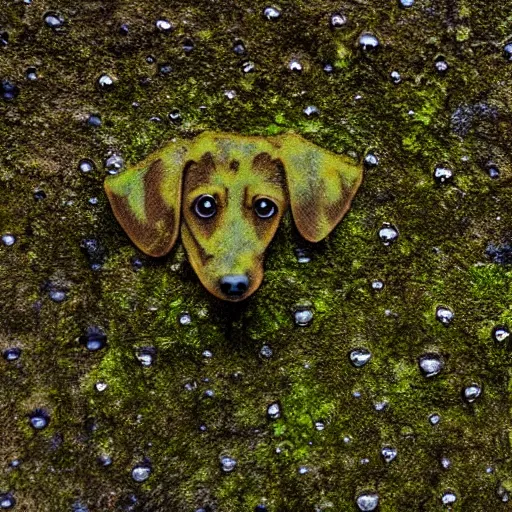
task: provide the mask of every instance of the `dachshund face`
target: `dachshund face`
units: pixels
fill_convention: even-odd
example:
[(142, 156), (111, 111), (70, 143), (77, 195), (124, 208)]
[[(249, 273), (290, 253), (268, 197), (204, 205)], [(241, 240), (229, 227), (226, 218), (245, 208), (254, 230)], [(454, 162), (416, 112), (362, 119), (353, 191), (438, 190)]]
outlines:
[(136, 166), (118, 175), (107, 177), (105, 188), (116, 218), (135, 244), (145, 253), (156, 257), (168, 254), (175, 242), (181, 227), (181, 236), (191, 264), (203, 285), (216, 297), (230, 301), (243, 300), (252, 294), (262, 283), (264, 253), (275, 234), (283, 214), (290, 203), (294, 220), (303, 237), (313, 242), (323, 239), (337, 224), (348, 209), (362, 178), (362, 167), (345, 156), (330, 153), (293, 134), (269, 138), (239, 136), (230, 134), (204, 133), (191, 142), (180, 144), (169, 144)]

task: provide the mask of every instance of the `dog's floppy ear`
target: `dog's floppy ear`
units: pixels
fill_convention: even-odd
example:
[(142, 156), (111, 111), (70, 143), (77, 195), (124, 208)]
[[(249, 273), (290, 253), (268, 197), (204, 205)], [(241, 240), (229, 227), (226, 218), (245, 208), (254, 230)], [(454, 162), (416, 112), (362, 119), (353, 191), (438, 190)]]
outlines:
[(136, 166), (130, 168), (119, 174), (108, 177), (105, 181), (105, 190), (116, 218), (135, 245), (146, 254), (157, 257), (167, 254), (172, 248), (177, 238), (179, 231), (182, 188), (182, 174), (188, 148), (186, 144), (179, 145), (171, 143), (153, 154)]
[(341, 220), (349, 208), (352, 200), (362, 180), (362, 166), (347, 156), (335, 154), (319, 147), (294, 134), (289, 134), (278, 137), (278, 155), (284, 165), (293, 219), (301, 235), (308, 241), (317, 242), (326, 237)]

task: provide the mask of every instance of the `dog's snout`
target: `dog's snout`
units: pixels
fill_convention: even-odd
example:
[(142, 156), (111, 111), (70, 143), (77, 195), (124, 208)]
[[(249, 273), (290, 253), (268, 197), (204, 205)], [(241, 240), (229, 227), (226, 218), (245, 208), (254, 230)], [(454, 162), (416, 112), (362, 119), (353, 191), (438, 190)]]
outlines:
[(247, 276), (243, 274), (237, 275), (226, 275), (220, 279), (220, 288), (222, 292), (227, 296), (235, 297), (243, 295), (247, 290), (249, 286), (249, 280)]

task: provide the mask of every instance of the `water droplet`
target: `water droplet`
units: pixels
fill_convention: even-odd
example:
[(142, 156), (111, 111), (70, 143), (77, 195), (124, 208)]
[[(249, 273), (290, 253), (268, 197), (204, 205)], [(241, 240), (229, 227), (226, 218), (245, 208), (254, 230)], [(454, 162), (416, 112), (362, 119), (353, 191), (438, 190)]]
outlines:
[(100, 127), (102, 123), (101, 118), (98, 114), (90, 114), (87, 119), (87, 125), (91, 127), (96, 128)]
[(449, 68), (449, 66), (444, 56), (440, 55), (440, 56), (436, 57), (434, 63), (434, 65), (437, 71), (441, 74), (443, 74), (447, 72)]
[(441, 460), (441, 465), (444, 469), (448, 469), (451, 467), (451, 463), (452, 464), (450, 459), (446, 457), (442, 457)]
[(193, 40), (189, 38), (185, 38), (182, 43), (182, 47), (185, 53), (187, 54), (191, 53), (194, 49), (194, 44)]
[(361, 512), (370, 512), (376, 510), (378, 506), (379, 502), (379, 498), (378, 494), (371, 492), (363, 492), (356, 498), (356, 503), (358, 507)]
[(140, 364), (144, 367), (149, 367), (153, 365), (155, 361), (156, 355), (156, 348), (149, 346), (148, 347), (144, 347), (137, 349), (136, 353), (136, 357)]
[(35, 190), (33, 196), (36, 201), (40, 201), (45, 199), (47, 197), (45, 192), (43, 191), (45, 190), (37, 189), (39, 190)]
[(250, 61), (245, 61), (247, 62), (242, 63), (242, 69), (243, 73), (249, 73), (254, 72), (255, 68), (255, 66), (254, 62)]
[(363, 33), (359, 38), (359, 44), (363, 51), (371, 51), (376, 49), (379, 45), (379, 41), (377, 37), (373, 34), (371, 33)]
[(419, 360), (419, 366), (422, 373), (425, 377), (432, 377), (437, 375), (443, 370), (444, 366), (444, 362), (439, 354), (429, 353), (421, 356)]
[(207, 359), (209, 359), (213, 358), (213, 354), (212, 351), (208, 350), (204, 350), (202, 353), (202, 356)]
[(498, 179), (500, 176), (500, 171), (497, 165), (491, 162), (489, 162), (486, 166), (486, 171), (490, 178), (493, 179)]
[(158, 30), (163, 33), (170, 33), (174, 28), (172, 24), (169, 20), (165, 19), (160, 19), (156, 21), (155, 25)]
[(323, 68), (323, 71), (328, 74), (332, 73), (334, 70), (334, 68), (332, 64), (328, 63), (326, 63)]
[(274, 402), (267, 407), (267, 416), (271, 419), (273, 420), (278, 419), (281, 417), (281, 410), (280, 405), (278, 402)]
[(243, 41), (239, 40), (237, 40), (234, 42), (233, 49), (234, 53), (237, 55), (241, 56), (245, 54), (246, 53), (246, 49), (244, 44)]
[(374, 405), (374, 409), (379, 412), (386, 410), (389, 404), (388, 403), (386, 400), (382, 400), (384, 401), (376, 402)]
[(166, 76), (170, 74), (172, 70), (172, 69), (169, 63), (164, 63), (159, 65), (159, 74), (162, 76)]
[(371, 357), (371, 352), (365, 348), (353, 349), (349, 354), (350, 361), (354, 367), (359, 368), (364, 366), (370, 361)]
[(179, 323), (182, 325), (187, 325), (191, 324), (192, 320), (192, 319), (191, 315), (187, 312), (183, 312), (180, 316), (179, 319)]
[(119, 33), (124, 36), (127, 36), (129, 32), (129, 25), (125, 23), (124, 23), (120, 25), (119, 29)]
[(307, 249), (300, 248), (296, 248), (295, 251), (297, 262), (303, 264), (311, 262), (311, 258)]
[(255, 507), (254, 512), (268, 512), (268, 510), (266, 506), (262, 504), (259, 504)]
[(3, 358), (8, 362), (10, 362), (18, 360), (21, 356), (21, 349), (17, 347), (12, 347), (5, 349), (2, 353)]
[(330, 26), (335, 29), (343, 27), (347, 24), (347, 18), (344, 14), (340, 13), (335, 13), (331, 16), (330, 21)]
[(453, 504), (457, 501), (457, 497), (455, 493), (452, 491), (447, 491), (443, 492), (441, 500), (444, 505), (449, 505)]
[(173, 109), (168, 115), (169, 118), (171, 122), (172, 122), (175, 124), (180, 124), (182, 120), (182, 117), (180, 111), (177, 109)]
[(413, 6), (415, 0), (399, 0), (400, 7), (401, 6), (405, 8), (408, 8)]
[(319, 110), (316, 106), (312, 105), (308, 105), (303, 111), (307, 116), (319, 115), (320, 111)]
[(49, 12), (44, 15), (44, 21), (47, 26), (55, 30), (55, 29), (59, 29), (63, 27), (64, 21), (65, 21), (63, 16), (59, 13), (51, 12)]
[(60, 303), (65, 301), (67, 299), (67, 295), (65, 291), (63, 290), (53, 288), (49, 290), (49, 295), (50, 299), (54, 302)]
[(151, 467), (147, 465), (138, 465), (133, 468), (131, 473), (132, 479), (136, 482), (140, 483), (145, 481), (150, 477), (151, 471)]
[[(92, 197), (88, 199), (88, 203), (92, 205), (97, 205), (99, 201), (97, 197)], [(102, 266), (97, 264), (92, 264), (91, 267), (92, 269), (97, 270), (97, 269)]]
[(381, 455), (385, 462), (388, 463), (392, 462), (397, 456), (397, 449), (392, 447), (387, 446), (381, 449)]
[(37, 73), (37, 69), (34, 67), (28, 67), (26, 71), (26, 75), (25, 75), (28, 80), (33, 81), (37, 80), (38, 76)]
[(509, 336), (510, 336), (510, 332), (508, 328), (505, 326), (495, 326), (492, 332), (492, 337), (494, 341), (502, 343), (502, 342), (506, 341)]
[(364, 162), (367, 167), (374, 167), (378, 165), (379, 161), (378, 157), (372, 152), (368, 152), (370, 153), (367, 153), (364, 159)]
[(0, 47), (6, 47), (8, 44), (9, 39), (9, 35), (8, 32), (1, 30), (0, 31)]
[(235, 90), (226, 90), (224, 93), (225, 96), (230, 100), (234, 99), (236, 96), (237, 95)]
[(325, 423), (322, 421), (316, 421), (314, 425), (316, 430), (319, 431), (323, 431), (325, 428)]
[(10, 493), (4, 493), (0, 494), (0, 509), (12, 509), (16, 505), (16, 501), (12, 494)]
[(508, 61), (512, 62), (512, 43), (509, 43), (505, 45), (503, 50), (504, 56)]
[(400, 74), (399, 72), (395, 70), (390, 73), (390, 77), (393, 84), (397, 85), (401, 83), (402, 79)]
[(472, 403), (476, 401), (481, 395), (482, 391), (481, 387), (477, 384), (471, 384), (463, 389), (463, 397), (467, 403)]
[(438, 414), (436, 413), (432, 413), (428, 418), (431, 425), (436, 425), (440, 422), (441, 418), (442, 417)]
[(50, 419), (48, 413), (47, 413), (41, 409), (37, 409), (29, 415), (29, 421), (31, 426), (36, 430), (41, 430), (47, 427)]
[(260, 350), (260, 356), (266, 359), (270, 359), (273, 355), (273, 352), (271, 347), (267, 345), (263, 345), (261, 349)]
[(97, 381), (94, 386), (97, 392), (102, 392), (106, 390), (108, 386), (106, 382), (102, 381)]
[(383, 224), (378, 233), (379, 238), (383, 242), (386, 247), (393, 243), (398, 239), (399, 233), (397, 228), (392, 224), (387, 222)]
[(101, 328), (97, 326), (91, 326), (87, 328), (86, 334), (79, 337), (78, 339), (79, 343), (85, 346), (87, 350), (92, 351), (97, 351), (103, 349), (107, 344), (107, 336)]
[(9, 247), (15, 244), (16, 240), (15, 236), (11, 234), (7, 233), (3, 235), (2, 236), (1, 238), (3, 245)]
[(97, 82), (98, 88), (102, 91), (109, 91), (113, 89), (115, 84), (115, 79), (109, 75), (107, 74), (103, 74), (98, 78)]
[(498, 486), (497, 493), (497, 495), (503, 503), (507, 503), (508, 502), (510, 498), (509, 490), (509, 481), (505, 484), (504, 482), (500, 482)]
[(108, 174), (113, 175), (117, 174), (121, 170), (123, 169), (124, 165), (124, 159), (119, 155), (114, 153), (106, 159), (105, 164), (104, 164)]
[(13, 100), (18, 96), (20, 91), (18, 86), (17, 86), (8, 80), (2, 80), (0, 87), (0, 94), (4, 100), (9, 101)]
[(302, 327), (308, 326), (312, 322), (313, 318), (313, 311), (306, 307), (300, 307), (294, 311), (294, 316), (295, 324)]
[(436, 319), (444, 325), (446, 326), (450, 325), (454, 318), (454, 314), (452, 310), (450, 308), (443, 306), (438, 306), (436, 309)]
[(263, 9), (263, 16), (268, 20), (276, 20), (281, 16), (281, 12), (278, 8), (270, 6)]
[(308, 473), (309, 473), (309, 468), (306, 466), (301, 466), (298, 468), (298, 472), (300, 475), (304, 475)]
[(237, 464), (237, 461), (233, 458), (227, 455), (225, 455), (220, 457), (220, 462), (221, 468), (223, 472), (228, 473), (232, 472), (235, 468)]
[(101, 466), (106, 467), (111, 466), (113, 462), (112, 457), (107, 454), (101, 454), (98, 458), (98, 462)]
[(378, 279), (376, 279), (372, 281), (371, 286), (373, 290), (377, 291), (381, 291), (384, 287), (384, 282)]
[(291, 71), (297, 72), (301, 72), (303, 70), (303, 66), (302, 65), (298, 59), (291, 59), (288, 64), (288, 69)]
[(433, 174), (435, 182), (439, 185), (449, 183), (453, 180), (453, 171), (445, 166), (440, 165), (435, 167), (434, 174)]

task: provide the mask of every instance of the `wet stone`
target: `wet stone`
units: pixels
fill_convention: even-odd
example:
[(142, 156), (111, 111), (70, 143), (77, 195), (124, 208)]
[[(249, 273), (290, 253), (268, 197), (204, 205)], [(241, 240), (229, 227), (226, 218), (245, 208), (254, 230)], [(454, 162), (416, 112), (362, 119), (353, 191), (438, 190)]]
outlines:
[(55, 30), (55, 29), (59, 29), (63, 27), (64, 21), (65, 21), (63, 16), (59, 13), (51, 12), (49, 12), (44, 15), (44, 21), (47, 26)]
[(79, 343), (86, 347), (87, 350), (94, 352), (103, 349), (107, 344), (107, 336), (100, 327), (92, 326), (87, 328), (86, 334), (79, 337)]
[(50, 419), (48, 414), (44, 411), (40, 409), (37, 409), (29, 415), (29, 422), (32, 427), (36, 430), (41, 430), (47, 427)]
[(174, 28), (172, 24), (169, 20), (165, 19), (160, 19), (156, 21), (155, 25), (158, 31), (159, 31), (163, 33), (170, 33)]
[(452, 491), (444, 491), (442, 495), (441, 500), (443, 505), (450, 505), (454, 504), (457, 500), (457, 498), (456, 494)]
[(445, 184), (449, 183), (453, 181), (453, 171), (445, 166), (436, 166), (433, 176), (435, 181), (437, 185)]
[(330, 21), (330, 26), (335, 29), (343, 27), (347, 24), (347, 20), (346, 16), (340, 13), (335, 13), (331, 16)]
[(378, 236), (385, 246), (388, 246), (395, 242), (398, 239), (399, 235), (398, 229), (393, 225), (389, 223), (384, 223), (378, 232)]
[(383, 459), (386, 463), (389, 463), (393, 461), (397, 456), (397, 449), (392, 447), (387, 446), (381, 449), (381, 455)]
[(429, 378), (438, 375), (443, 370), (444, 366), (444, 362), (441, 357), (437, 354), (430, 353), (422, 355), (419, 360), (419, 366), (422, 373), (425, 377)]
[(4, 246), (9, 247), (15, 244), (16, 240), (15, 236), (11, 234), (7, 233), (7, 234), (2, 235), (1, 240)]
[(365, 33), (360, 36), (358, 41), (361, 48), (364, 52), (372, 51), (378, 48), (379, 44), (379, 40), (374, 34), (370, 33)]
[(141, 366), (145, 367), (149, 367), (153, 365), (155, 361), (156, 357), (156, 349), (153, 347), (147, 346), (149, 347), (144, 347), (137, 349), (136, 353), (136, 357)]
[(221, 468), (223, 472), (228, 473), (232, 472), (235, 468), (237, 464), (237, 461), (233, 458), (227, 455), (220, 457), (220, 462)]
[(356, 499), (356, 503), (358, 508), (361, 512), (370, 512), (376, 510), (378, 506), (379, 502), (379, 498), (378, 494), (371, 492), (365, 492), (358, 495)]
[(115, 79), (109, 75), (107, 74), (103, 74), (98, 78), (97, 83), (98, 88), (102, 91), (109, 91), (113, 90), (115, 83)]
[(0, 86), (0, 94), (3, 100), (8, 101), (14, 100), (18, 96), (20, 91), (18, 86), (17, 86), (8, 80), (2, 80)]
[(492, 332), (492, 337), (496, 342), (503, 343), (509, 338), (510, 334), (508, 327), (504, 326), (495, 326)]
[(12, 362), (18, 360), (21, 356), (21, 349), (17, 347), (6, 348), (2, 353), (2, 358), (3, 356), (4, 360), (8, 362)]
[(105, 167), (109, 175), (114, 175), (118, 173), (123, 169), (124, 165), (124, 160), (119, 154), (113, 154), (107, 158), (105, 162)]
[(468, 403), (472, 403), (474, 402), (481, 396), (482, 390), (480, 386), (476, 384), (471, 384), (473, 385), (468, 386), (463, 389), (463, 396), (464, 400)]
[(450, 308), (443, 306), (438, 306), (436, 309), (436, 313), (435, 315), (437, 320), (444, 325), (447, 326), (451, 324), (454, 318), (454, 314), (452, 310)]
[(359, 368), (364, 366), (370, 361), (371, 357), (371, 352), (365, 348), (356, 349), (352, 350), (349, 354), (350, 361), (354, 367)]
[(263, 12), (263, 16), (268, 20), (276, 20), (281, 17), (281, 12), (278, 8), (271, 6), (264, 8)]
[(281, 408), (279, 403), (278, 402), (274, 402), (267, 407), (267, 415), (269, 419), (274, 420), (279, 419), (281, 416)]
[(296, 325), (303, 327), (308, 326), (312, 322), (313, 318), (313, 311), (308, 308), (298, 308), (294, 313), (294, 320)]
[(151, 469), (149, 465), (137, 465), (132, 469), (131, 474), (132, 478), (135, 482), (140, 483), (145, 481), (149, 478), (151, 473)]
[(0, 509), (5, 510), (11, 509), (15, 507), (16, 503), (16, 501), (14, 497), (11, 493), (4, 493), (0, 494)]

